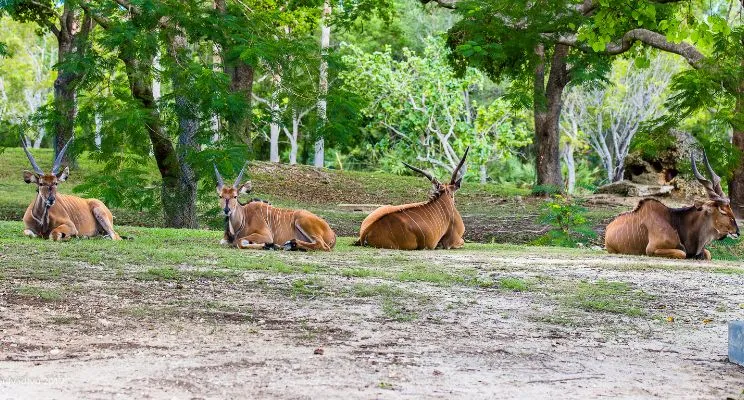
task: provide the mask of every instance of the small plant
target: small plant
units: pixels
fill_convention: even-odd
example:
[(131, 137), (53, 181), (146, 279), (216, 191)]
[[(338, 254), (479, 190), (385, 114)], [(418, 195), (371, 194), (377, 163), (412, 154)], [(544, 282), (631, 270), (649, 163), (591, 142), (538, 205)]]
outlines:
[(579, 243), (584, 244), (588, 243), (592, 238), (596, 237), (596, 233), (591, 229), (586, 216), (587, 209), (580, 204), (581, 203), (573, 198), (561, 195), (555, 195), (541, 206), (541, 212), (539, 218), (539, 222), (550, 225), (553, 228), (544, 235), (536, 240), (533, 244), (569, 247), (576, 247)]

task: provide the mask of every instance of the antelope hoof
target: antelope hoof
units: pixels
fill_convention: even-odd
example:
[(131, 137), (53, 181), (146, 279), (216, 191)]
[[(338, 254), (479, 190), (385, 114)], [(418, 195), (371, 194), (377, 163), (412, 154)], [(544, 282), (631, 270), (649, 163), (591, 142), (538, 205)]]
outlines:
[(38, 236), (31, 230), (29, 229), (27, 229), (23, 231), (23, 233), (24, 235), (30, 238), (34, 238)]
[(266, 250), (271, 250), (271, 251), (275, 250), (279, 250), (280, 248), (273, 243), (265, 243), (263, 249)]
[(283, 249), (286, 251), (293, 251), (298, 250), (296, 240), (293, 239), (288, 241), (283, 244)]

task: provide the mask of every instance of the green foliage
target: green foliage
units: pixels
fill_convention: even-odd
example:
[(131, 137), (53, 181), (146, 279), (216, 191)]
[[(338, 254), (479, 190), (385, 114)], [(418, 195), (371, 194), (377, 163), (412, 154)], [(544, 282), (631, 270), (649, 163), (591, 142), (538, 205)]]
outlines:
[(550, 225), (552, 228), (547, 234), (536, 240), (534, 244), (541, 245), (549, 245), (567, 247), (574, 247), (580, 243), (584, 244), (596, 236), (590, 225), (586, 214), (588, 210), (581, 203), (578, 199), (555, 194), (550, 200), (546, 200), (542, 205), (540, 214), (538, 218), (539, 222)]
[(488, 164), (492, 159), (505, 158), (516, 148), (524, 147), (532, 141), (525, 115), (514, 113), (511, 106), (502, 99), (492, 99), (482, 105), (472, 98), (491, 85), (483, 75), (471, 70), (462, 77), (457, 77), (447, 62), (447, 51), (440, 40), (429, 40), (421, 56), (408, 49), (403, 49), (403, 58), (397, 61), (389, 47), (383, 52), (365, 53), (356, 46), (348, 46), (343, 59), (351, 68), (341, 76), (349, 88), (365, 87), (364, 95), (369, 105), (363, 112), (367, 120), (366, 133), (377, 140), (377, 144), (368, 147), (368, 157), (376, 158), (387, 169), (399, 173), (405, 170), (399, 160), (413, 160), (417, 164), (427, 163), (442, 175), (452, 170), (466, 146), (471, 146), (469, 161), (477, 165)]

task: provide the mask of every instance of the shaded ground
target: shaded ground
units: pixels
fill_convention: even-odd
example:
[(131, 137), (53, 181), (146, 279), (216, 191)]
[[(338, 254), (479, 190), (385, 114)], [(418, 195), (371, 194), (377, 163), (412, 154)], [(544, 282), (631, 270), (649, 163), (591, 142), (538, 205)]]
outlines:
[(739, 263), (678, 261), (610, 256), (600, 252), (500, 245), (469, 245), (461, 251), (398, 252), (349, 247), (350, 239), (342, 239), (336, 251), (330, 254), (255, 252), (218, 248), (218, 232), (122, 228), (136, 240), (122, 243), (86, 239), (63, 244), (19, 238), (20, 224), (0, 222), (0, 396), (4, 398), (305, 398), (649, 398), (740, 398), (744, 384), (744, 369), (726, 362), (726, 321), (742, 317), (744, 270)]

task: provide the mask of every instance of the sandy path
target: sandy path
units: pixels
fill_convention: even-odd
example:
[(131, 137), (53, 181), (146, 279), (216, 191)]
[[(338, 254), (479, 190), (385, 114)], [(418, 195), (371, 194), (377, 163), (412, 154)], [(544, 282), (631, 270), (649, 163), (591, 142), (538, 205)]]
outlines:
[[(517, 277), (533, 283), (530, 290), (521, 292), (489, 288), (322, 275), (323, 292), (308, 296), (289, 295), (286, 290), (298, 276), (248, 272), (236, 280), (193, 280), (180, 284), (120, 279), (85, 268), (77, 290), (59, 302), (41, 302), (12, 295), (11, 286), (29, 282), (27, 278), (2, 280), (4, 300), (0, 303), (0, 398), (339, 398), (578, 398), (739, 399), (744, 388), (744, 368), (726, 362), (726, 321), (744, 317), (744, 274), (715, 272), (710, 264), (627, 257), (546, 255), (500, 255), (498, 251), (405, 253), (407, 258), (450, 271), (474, 267), (483, 278)], [(624, 281), (648, 295), (642, 316), (584, 310), (564, 303), (579, 281)], [(400, 322), (384, 314), (380, 298), (346, 295), (346, 289), (360, 283), (390, 285), (406, 292), (416, 319)], [(299, 255), (334, 266), (348, 261), (343, 253), (323, 257)], [(372, 256), (387, 257), (387, 252), (371, 252)], [(323, 355), (313, 354), (316, 348), (323, 348)], [(420, 304), (409, 299), (427, 298)]]

